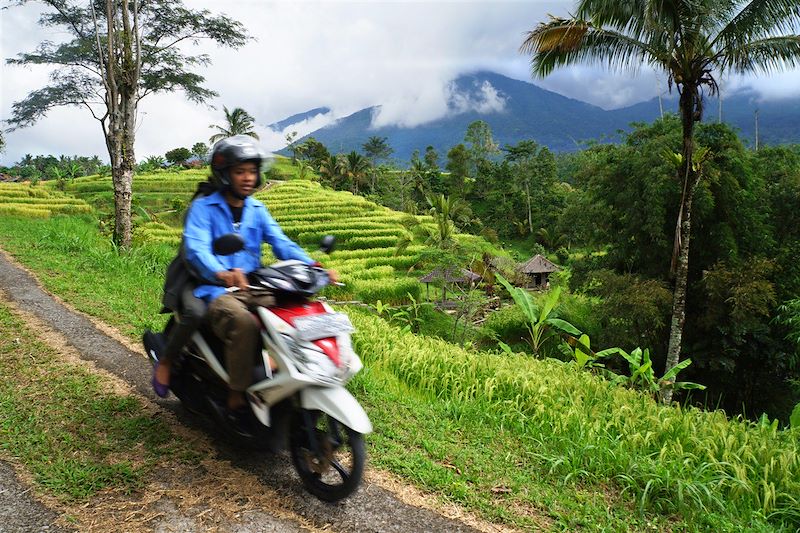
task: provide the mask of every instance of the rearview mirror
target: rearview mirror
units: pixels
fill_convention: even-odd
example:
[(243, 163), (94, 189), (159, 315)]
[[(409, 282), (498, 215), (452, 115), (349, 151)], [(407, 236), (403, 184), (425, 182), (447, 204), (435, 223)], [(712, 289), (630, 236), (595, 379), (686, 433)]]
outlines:
[(335, 242), (336, 240), (335, 236), (331, 235), (327, 235), (322, 238), (320, 245), (320, 250), (325, 253), (330, 254), (333, 250), (335, 246)]
[(245, 245), (244, 241), (240, 235), (235, 233), (230, 233), (221, 236), (213, 241), (212, 246), (212, 250), (215, 255), (221, 255), (225, 256), (234, 254), (244, 249)]

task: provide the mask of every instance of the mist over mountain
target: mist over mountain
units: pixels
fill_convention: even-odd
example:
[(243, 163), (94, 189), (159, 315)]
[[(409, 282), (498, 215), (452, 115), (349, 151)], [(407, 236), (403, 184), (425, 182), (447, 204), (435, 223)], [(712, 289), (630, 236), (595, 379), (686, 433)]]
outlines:
[[(333, 152), (361, 151), (362, 144), (371, 136), (387, 137), (397, 160), (407, 161), (415, 149), (423, 152), (430, 144), (444, 157), (448, 149), (462, 141), (468, 124), (476, 120), (484, 120), (490, 125), (495, 139), (501, 146), (531, 139), (556, 151), (572, 151), (584, 148), (586, 141), (619, 142), (619, 130), (629, 130), (632, 122), (652, 122), (663, 112), (677, 112), (677, 93), (661, 100), (654, 99), (619, 109), (608, 110), (546, 90), (531, 83), (517, 80), (496, 73), (483, 71), (457, 77), (448, 88), (447, 113), (441, 118), (411, 127), (392, 124), (382, 125), (381, 105), (365, 108), (314, 131), (301, 139), (312, 136), (324, 144)], [(758, 109), (759, 125), (759, 142), (763, 144), (800, 143), (800, 99), (761, 101), (754, 92), (742, 92), (730, 96), (722, 95), (722, 119), (737, 128), (745, 141), (752, 144), (755, 134), (755, 113)], [(331, 111), (327, 108), (317, 108), (293, 116), (268, 126), (275, 132), (286, 131), (293, 125)], [(713, 122), (719, 119), (719, 100), (710, 97), (706, 102), (704, 122)]]

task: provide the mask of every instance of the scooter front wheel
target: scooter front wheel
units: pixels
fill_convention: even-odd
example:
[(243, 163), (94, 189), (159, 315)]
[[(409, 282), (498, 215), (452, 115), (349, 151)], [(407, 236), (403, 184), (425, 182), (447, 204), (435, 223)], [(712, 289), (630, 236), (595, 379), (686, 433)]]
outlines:
[(328, 415), (319, 411), (298, 410), (295, 414), (290, 433), (289, 444), (292, 461), (306, 489), (321, 500), (329, 502), (336, 502), (352, 494), (360, 484), (366, 460), (366, 454), (363, 435), (345, 426)]

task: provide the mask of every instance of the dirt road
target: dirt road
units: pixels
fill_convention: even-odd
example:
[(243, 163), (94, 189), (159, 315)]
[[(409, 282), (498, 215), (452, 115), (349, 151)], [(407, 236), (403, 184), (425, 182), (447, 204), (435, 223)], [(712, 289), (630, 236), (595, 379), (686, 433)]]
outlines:
[[(244, 452), (208, 440), (204, 420), (185, 413), (176, 400), (158, 400), (149, 387), (149, 368), (143, 352), (112, 329), (73, 310), (42, 289), (34, 277), (0, 250), (0, 286), (5, 300), (21, 313), (34, 331), (65, 356), (79, 358), (132, 394), (146, 398), (157, 416), (174, 417), (185, 436), (208, 444), (208, 457), (198, 469), (182, 472), (168, 466), (141, 493), (121, 501), (118, 496), (101, 497), (84, 507), (86, 511), (59, 508), (55, 502), (45, 502), (53, 510), (48, 510), (30, 498), (31, 491), (16, 482), (12, 468), (0, 462), (0, 509), (0, 531), (62, 531), (70, 529), (69, 522), (59, 521), (53, 525), (57, 516), (69, 512), (81, 531), (233, 531), (244, 532), (297, 531), (383, 532), (439, 532), (498, 531), (502, 529), (476, 519), (454, 507), (443, 507), (419, 492), (376, 472), (369, 472), (368, 479), (354, 496), (336, 505), (325, 504), (308, 495), (302, 488), (287, 456), (256, 452)], [(3, 520), (6, 515), (16, 517), (19, 524)]]

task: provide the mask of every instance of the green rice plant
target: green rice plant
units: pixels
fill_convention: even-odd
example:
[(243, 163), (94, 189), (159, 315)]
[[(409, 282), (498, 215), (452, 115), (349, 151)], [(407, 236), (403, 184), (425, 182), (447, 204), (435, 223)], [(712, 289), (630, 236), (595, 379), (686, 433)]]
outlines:
[(0, 203), (31, 204), (45, 205), (52, 204), (56, 204), (63, 205), (67, 204), (86, 205), (84, 201), (76, 198), (62, 197), (54, 197), (38, 198), (26, 196), (13, 196), (9, 197), (0, 195)]
[[(354, 259), (380, 258), (391, 259), (394, 252), (394, 248), (371, 248), (373, 249), (353, 250), (345, 250), (335, 251), (330, 254), (331, 259), (337, 260)], [(404, 256), (413, 256), (419, 253), (423, 250), (423, 246), (412, 246), (407, 249)]]
[(350, 284), (350, 288), (353, 294), (360, 300), (368, 303), (380, 300), (391, 305), (399, 305), (409, 303), (411, 298), (419, 299), (421, 287), (417, 280), (408, 278), (394, 278), (390, 279), (353, 280)]
[(395, 245), (398, 241), (398, 236), (364, 236), (360, 237), (355, 237), (344, 240), (339, 245), (341, 249), (348, 249), (353, 250), (377, 248), (389, 248)]
[(327, 231), (341, 229), (345, 230), (370, 229), (376, 229), (397, 227), (393, 220), (386, 218), (362, 217), (357, 219), (347, 220), (342, 220), (334, 223), (328, 221), (305, 223), (282, 223), (283, 230), (287, 232), (292, 231), (298, 233), (316, 231)]
[(36, 206), (23, 206), (11, 204), (0, 205), (0, 215), (20, 216), (25, 217), (42, 218), (46, 218), (50, 217), (51, 213), (50, 209), (40, 208)]
[(344, 217), (358, 217), (365, 213), (365, 210), (352, 206), (338, 206), (336, 207), (297, 209), (270, 209), (270, 212), (276, 220), (287, 221), (291, 220), (306, 221), (321, 219), (327, 220), (330, 219), (335, 220)]
[(367, 211), (376, 211), (380, 212), (385, 211), (385, 208), (359, 197), (344, 198), (327, 196), (316, 194), (309, 194), (304, 197), (290, 198), (292, 197), (279, 197), (264, 195), (263, 199), (268, 206), (281, 210), (298, 209), (308, 209), (313, 208), (324, 209), (327, 207), (360, 207)]
[(61, 204), (47, 205), (47, 209), (49, 209), (52, 213), (65, 214), (88, 214), (92, 212), (92, 208), (87, 204)]
[(399, 229), (390, 227), (388, 228), (382, 228), (363, 230), (333, 230), (323, 231), (303, 232), (296, 235), (295, 239), (300, 243), (318, 243), (325, 235), (332, 235), (339, 239), (350, 239), (358, 237), (377, 237), (394, 236), (395, 238), (403, 231)]
[(419, 262), (418, 255), (404, 255), (402, 256), (365, 258), (365, 267), (369, 268), (386, 265), (390, 266), (399, 271), (407, 271), (413, 267)]
[(339, 266), (331, 266), (334, 268), (341, 274), (346, 275), (352, 279), (357, 279), (366, 280), (373, 279), (392, 278), (395, 274), (394, 268), (390, 266), (380, 266), (367, 268), (362, 265), (352, 268), (343, 268)]
[(640, 512), (678, 513), (701, 530), (713, 523), (712, 517), (724, 512), (745, 522), (767, 519), (776, 526), (800, 527), (800, 509), (797, 496), (800, 492), (800, 441), (794, 433), (779, 430), (776, 424), (756, 424), (740, 419), (728, 420), (722, 412), (704, 412), (694, 408), (660, 406), (650, 396), (615, 386), (557, 361), (469, 352), (438, 339), (417, 337), (400, 331), (368, 313), (348, 309), (356, 330), (354, 345), (369, 368), (388, 368), (415, 392), (481, 415), (474, 423), (516, 433), (542, 474), (563, 482), (608, 484), (609, 480), (636, 498)]

